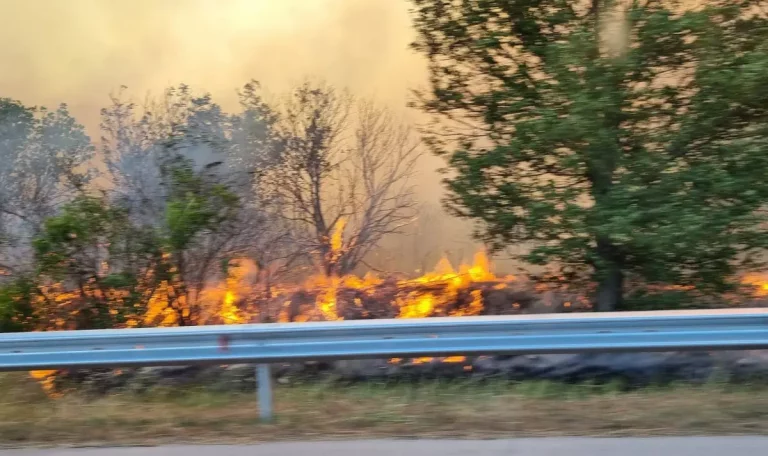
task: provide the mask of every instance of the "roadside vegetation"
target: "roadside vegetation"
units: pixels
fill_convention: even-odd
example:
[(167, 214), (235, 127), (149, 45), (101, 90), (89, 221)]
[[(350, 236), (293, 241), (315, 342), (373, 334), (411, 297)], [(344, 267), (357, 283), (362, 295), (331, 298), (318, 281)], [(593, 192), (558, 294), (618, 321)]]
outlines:
[[(255, 80), (240, 86), (237, 108), (227, 110), (207, 92), (179, 84), (140, 105), (124, 91), (114, 94), (100, 113), (100, 130), (93, 139), (64, 104), (50, 109), (32, 106), (0, 93), (0, 332), (67, 330), (365, 318), (418, 317), (585, 310), (610, 311), (744, 305), (739, 285), (749, 285), (764, 306), (768, 290), (768, 210), (768, 17), (763, 0), (707, 0), (694, 7), (671, 1), (549, 0), (412, 0), (413, 49), (427, 61), (429, 79), (413, 104), (432, 120), (421, 138), (403, 114), (319, 81), (308, 80), (272, 100)], [(77, 391), (63, 395), (48, 393), (25, 373), (0, 376), (0, 443), (8, 445), (81, 443), (219, 442), (360, 437), (719, 434), (765, 434), (768, 430), (768, 387), (717, 383), (624, 390), (617, 385), (579, 386), (529, 382), (450, 382), (278, 385), (275, 393), (277, 422), (259, 424), (254, 394), (222, 393), (179, 388), (91, 397)], [(422, 149), (446, 159), (446, 211), (475, 223), (476, 237), (490, 254), (525, 246), (516, 259), (543, 272), (535, 276), (494, 277), (486, 257), (455, 271), (446, 259), (432, 272), (396, 273), (372, 264), (389, 237), (416, 232), (414, 245), (442, 227), (429, 219), (415, 195)]]
[(50, 398), (37, 385), (20, 374), (5, 374), (0, 379), (0, 446), (76, 444), (143, 444), (197, 442), (224, 443), (303, 439), (332, 439), (386, 437), (398, 438), (419, 437), (492, 438), (523, 436), (589, 435), (593, 436), (698, 435), (765, 434), (768, 430), (768, 387), (761, 385), (733, 385), (722, 383), (699, 385), (675, 385), (625, 390), (617, 384), (599, 385), (569, 385), (541, 382), (512, 383), (497, 381), (431, 381), (416, 383), (369, 383), (341, 386), (337, 384), (276, 385), (274, 402), (276, 419), (273, 423), (259, 423), (256, 395), (252, 393), (217, 393), (199, 390), (159, 389), (141, 395), (115, 394), (104, 397), (85, 397), (74, 395)]

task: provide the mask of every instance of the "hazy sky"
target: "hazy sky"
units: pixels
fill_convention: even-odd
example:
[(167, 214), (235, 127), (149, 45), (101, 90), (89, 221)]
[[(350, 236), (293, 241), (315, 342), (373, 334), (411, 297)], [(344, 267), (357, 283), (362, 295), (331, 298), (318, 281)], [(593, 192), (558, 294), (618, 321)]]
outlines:
[[(410, 90), (426, 83), (425, 59), (407, 48), (414, 37), (407, 0), (0, 0), (3, 24), (0, 30), (0, 96), (13, 97), (27, 104), (52, 106), (65, 101), (94, 138), (98, 136), (98, 111), (108, 103), (108, 94), (128, 85), (129, 93), (141, 99), (148, 91), (157, 94), (170, 85), (185, 83), (211, 92), (224, 107), (234, 107), (235, 89), (253, 78), (259, 80), (270, 92), (280, 92), (307, 76), (322, 78), (335, 85), (348, 87), (356, 94), (375, 97), (413, 119), (419, 114), (405, 109)], [(448, 249), (454, 255), (471, 255), (467, 224), (451, 219), (435, 220), (433, 215), (423, 241), (416, 242), (433, 259)], [(443, 162), (435, 157), (426, 157), (418, 180), (420, 200), (437, 205), (443, 190), (436, 170)], [(390, 250), (402, 250), (401, 255), (424, 256), (410, 251), (411, 239)], [(403, 259), (410, 265), (415, 260)]]
[(148, 90), (156, 92), (169, 85), (182, 82), (211, 91), (220, 101), (232, 100), (234, 89), (252, 78), (262, 81), (267, 88), (278, 91), (305, 76), (320, 76), (335, 84), (348, 86), (357, 93), (374, 94), (399, 108), (406, 102), (408, 90), (423, 83), (425, 75), (423, 59), (407, 48), (413, 36), (406, 0), (0, 0), (3, 22), (0, 33), (0, 61), (4, 67), (0, 74), (0, 91), (29, 103), (52, 104), (65, 100), (82, 120), (92, 127), (99, 108), (104, 105), (108, 93), (124, 84), (139, 96)]

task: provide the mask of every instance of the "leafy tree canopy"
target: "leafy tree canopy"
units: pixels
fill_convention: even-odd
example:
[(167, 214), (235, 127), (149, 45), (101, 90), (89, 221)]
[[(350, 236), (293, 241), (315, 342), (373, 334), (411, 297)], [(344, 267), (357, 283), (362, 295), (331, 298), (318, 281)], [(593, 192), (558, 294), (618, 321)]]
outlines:
[(624, 277), (635, 274), (649, 281), (695, 285), (703, 289), (723, 290), (740, 266), (757, 262), (766, 245), (764, 204), (768, 196), (768, 89), (768, 27), (763, 2), (735, 0), (702, 2), (694, 9), (673, 1), (471, 0), (413, 0), (418, 38), (413, 48), (429, 57), (430, 91), (421, 94), (419, 106), (440, 121), (429, 141), (437, 153), (448, 155), (448, 206), (457, 214), (479, 221), (478, 235), (497, 249), (516, 242), (533, 246), (525, 258), (535, 264), (557, 264), (572, 276), (591, 270), (598, 283), (597, 310), (611, 310), (620, 305)]

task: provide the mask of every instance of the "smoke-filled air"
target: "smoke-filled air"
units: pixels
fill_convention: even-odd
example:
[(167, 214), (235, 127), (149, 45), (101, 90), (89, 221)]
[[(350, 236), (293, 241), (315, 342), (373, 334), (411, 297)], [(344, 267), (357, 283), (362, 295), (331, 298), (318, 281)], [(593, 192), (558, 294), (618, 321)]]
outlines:
[[(0, 0), (0, 397), (0, 444), (207, 442), (349, 437), (671, 434), (766, 434), (768, 359), (765, 320), (768, 292), (768, 0)], [(250, 406), (258, 384), (259, 410)]]
[[(611, 3), (595, 13), (588, 2), (574, 2), (565, 21), (578, 28), (593, 14), (600, 19), (584, 37), (573, 31), (571, 48), (553, 44), (549, 54), (516, 41), (483, 41), (486, 30), (453, 18), (441, 1), (299, 0), (19, 2), (2, 1), (8, 22), (0, 32), (0, 57), (9, 71), (0, 72), (2, 155), (1, 225), (4, 325), (8, 330), (62, 329), (487, 314), (643, 307), (659, 292), (689, 306), (738, 301), (745, 288), (750, 300), (763, 295), (758, 235), (760, 186), (748, 179), (741, 183), (755, 194), (703, 194), (695, 205), (684, 193), (702, 188), (699, 175), (725, 172), (724, 179), (743, 179), (742, 171), (712, 160), (714, 152), (695, 149), (756, 128), (750, 119), (733, 126), (718, 117), (710, 121), (728, 131), (711, 137), (674, 117), (696, 108), (710, 88), (693, 73), (705, 31), (687, 30), (691, 56), (668, 64), (660, 49), (643, 50), (646, 22), (631, 14), (661, 14), (626, 2)], [(722, 210), (718, 198), (739, 202), (731, 224), (709, 226)], [(476, 6), (492, 30), (499, 19), (525, 13)], [(699, 3), (669, 10), (680, 22), (704, 13)], [(611, 106), (602, 104), (604, 86), (606, 77), (622, 93)], [(678, 206), (691, 209), (687, 219), (667, 218)], [(629, 58), (646, 59), (647, 73), (632, 69)], [(614, 127), (581, 121), (613, 115)], [(720, 240), (708, 250), (704, 238), (710, 235)], [(597, 61), (591, 70), (576, 57)], [(738, 163), (760, 165), (751, 155)], [(618, 146), (616, 158), (603, 157)]]
[[(4, 15), (16, 18), (0, 30), (0, 38), (11, 45), (0, 47), (0, 57), (9, 70), (0, 73), (0, 86), (5, 94), (30, 106), (54, 107), (66, 102), (73, 117), (85, 127), (95, 144), (102, 136), (100, 110), (109, 104), (109, 96), (121, 92), (130, 100), (141, 105), (149, 97), (160, 97), (168, 87), (186, 83), (195, 94), (210, 93), (214, 102), (226, 110), (238, 109), (237, 89), (255, 79), (268, 94), (277, 98), (309, 77), (349, 91), (355, 96), (375, 99), (378, 104), (391, 108), (399, 119), (415, 128), (424, 115), (405, 106), (412, 99), (411, 91), (427, 84), (426, 60), (407, 47), (415, 37), (406, 2), (382, 0), (285, 0), (173, 1), (106, 2), (85, 0), (69, 3), (50, 1), (28, 3), (2, 0)], [(480, 245), (471, 239), (471, 224), (445, 216), (439, 206), (443, 191), (437, 170), (444, 162), (428, 154), (421, 154), (415, 170), (418, 182), (414, 189), (421, 211), (442, 228), (436, 232), (384, 240), (391, 247), (389, 253), (379, 252), (378, 266), (405, 271), (432, 265), (446, 254), (454, 261), (469, 261)]]

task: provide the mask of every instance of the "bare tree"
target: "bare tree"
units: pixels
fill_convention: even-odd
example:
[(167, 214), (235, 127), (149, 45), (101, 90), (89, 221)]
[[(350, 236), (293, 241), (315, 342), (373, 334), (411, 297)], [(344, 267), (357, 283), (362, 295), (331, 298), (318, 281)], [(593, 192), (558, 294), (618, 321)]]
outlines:
[(309, 261), (327, 276), (344, 275), (354, 270), (386, 235), (397, 233), (414, 218), (415, 210), (411, 181), (420, 150), (413, 132), (404, 124), (398, 122), (390, 111), (369, 101), (357, 101), (348, 93), (323, 84), (304, 83), (291, 92), (280, 108), (281, 117), (276, 130), (279, 137), (283, 160), (280, 165), (266, 173), (262, 182), (274, 196), (276, 212), (289, 223), (294, 240), (309, 256)]
[(340, 271), (351, 271), (376, 247), (385, 236), (400, 233), (401, 229), (413, 221), (416, 215), (416, 208), (412, 180), (419, 154), (419, 144), (408, 125), (397, 122), (390, 111), (369, 101), (362, 101), (357, 104), (357, 123), (355, 129), (355, 141), (349, 158), (354, 171), (352, 178), (360, 182), (360, 189), (353, 200), (354, 204), (350, 221), (355, 228), (343, 250), (340, 260)]

